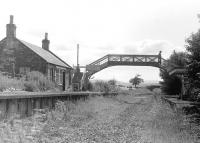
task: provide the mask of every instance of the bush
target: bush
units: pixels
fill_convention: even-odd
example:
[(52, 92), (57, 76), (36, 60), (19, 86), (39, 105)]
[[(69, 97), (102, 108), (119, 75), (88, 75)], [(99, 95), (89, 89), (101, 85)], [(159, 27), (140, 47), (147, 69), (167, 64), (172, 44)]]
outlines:
[(24, 83), (25, 89), (25, 91), (36, 92), (40, 91), (38, 87), (36, 82), (32, 81), (28, 81)]
[(93, 84), (90, 82), (88, 82), (87, 87), (88, 90), (91, 91), (93, 90)]
[(114, 79), (110, 80), (108, 82), (109, 85), (116, 86), (117, 81)]
[(59, 89), (56, 86), (56, 84), (47, 79), (42, 73), (35, 71), (31, 71), (33, 72), (29, 72), (25, 77), (26, 83), (25, 81), (24, 87), (25, 85), (25, 90), (28, 91), (32, 91), (30, 92), (37, 91), (43, 91), (54, 90)]
[(155, 89), (159, 88), (159, 90), (161, 86), (159, 85), (150, 85), (145, 87), (151, 91), (153, 91)]
[(107, 82), (105, 81), (99, 80), (93, 83), (93, 91), (100, 92), (104, 92), (106, 93), (111, 92), (115, 92), (119, 90), (117, 89), (115, 84), (116, 84), (115, 80), (111, 80)]
[(93, 85), (88, 79), (87, 81), (83, 86), (82, 91), (93, 91)]
[(95, 81), (95, 83), (93, 85), (93, 90), (97, 92), (109, 92), (109, 87), (108, 83), (104, 81), (98, 80), (99, 81)]

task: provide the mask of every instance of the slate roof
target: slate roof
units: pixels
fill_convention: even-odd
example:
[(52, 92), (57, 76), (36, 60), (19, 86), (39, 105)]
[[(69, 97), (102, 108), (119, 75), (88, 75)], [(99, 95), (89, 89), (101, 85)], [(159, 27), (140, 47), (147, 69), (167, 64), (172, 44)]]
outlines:
[(54, 54), (50, 51), (48, 51), (44, 49), (43, 48), (29, 43), (22, 40), (17, 39), (20, 41), (20, 42), (29, 48), (37, 54), (47, 62), (52, 64), (68, 68), (73, 68), (70, 66)]

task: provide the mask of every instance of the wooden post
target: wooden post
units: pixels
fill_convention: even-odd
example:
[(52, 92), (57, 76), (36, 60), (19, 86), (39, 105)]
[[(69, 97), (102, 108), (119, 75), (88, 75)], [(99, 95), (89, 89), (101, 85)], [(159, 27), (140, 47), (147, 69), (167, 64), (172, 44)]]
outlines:
[(0, 103), (0, 117), (5, 117), (6, 115), (7, 110), (6, 107), (7, 100), (1, 100)]
[(28, 107), (27, 109), (28, 105), (27, 101), (28, 101), (25, 97), (24, 99), (20, 99), (18, 103), (19, 105), (19, 112), (20, 116), (25, 117), (27, 115)]
[(11, 99), (10, 101), (9, 99), (8, 106), (8, 112), (7, 110), (8, 117), (9, 117), (17, 113), (18, 113), (18, 108), (17, 104), (18, 106), (17, 101), (16, 99)]
[(181, 91), (181, 98), (182, 100), (184, 93), (185, 95), (185, 86), (184, 81), (185, 83), (184, 78), (184, 74), (182, 74), (181, 77), (182, 88)]
[(33, 105), (33, 99), (32, 98), (28, 98), (27, 101), (27, 116), (31, 116), (32, 115)]
[(41, 103), (40, 98), (36, 98), (35, 101), (35, 107), (36, 109), (40, 109), (41, 108), (41, 104), (40, 101)]
[(49, 109), (52, 109), (53, 107), (53, 102), (52, 97), (49, 97), (48, 100), (48, 105)]

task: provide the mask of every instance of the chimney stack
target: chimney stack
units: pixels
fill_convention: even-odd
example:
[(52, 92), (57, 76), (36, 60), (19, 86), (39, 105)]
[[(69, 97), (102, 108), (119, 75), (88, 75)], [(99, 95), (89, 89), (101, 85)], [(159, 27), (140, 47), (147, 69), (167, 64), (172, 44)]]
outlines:
[(49, 50), (49, 45), (50, 41), (48, 39), (48, 33), (45, 33), (45, 39), (42, 40), (42, 48), (46, 50)]
[(13, 25), (13, 19), (14, 19), (13, 15), (10, 15), (10, 23), (6, 25), (6, 37), (11, 38), (16, 38), (16, 27), (14, 23)]

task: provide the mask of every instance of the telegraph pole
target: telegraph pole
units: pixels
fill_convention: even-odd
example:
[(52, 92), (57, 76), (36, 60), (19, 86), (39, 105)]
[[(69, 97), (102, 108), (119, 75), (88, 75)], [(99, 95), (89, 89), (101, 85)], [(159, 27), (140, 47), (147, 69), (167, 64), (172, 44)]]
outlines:
[(79, 67), (79, 44), (77, 44), (77, 67)]

